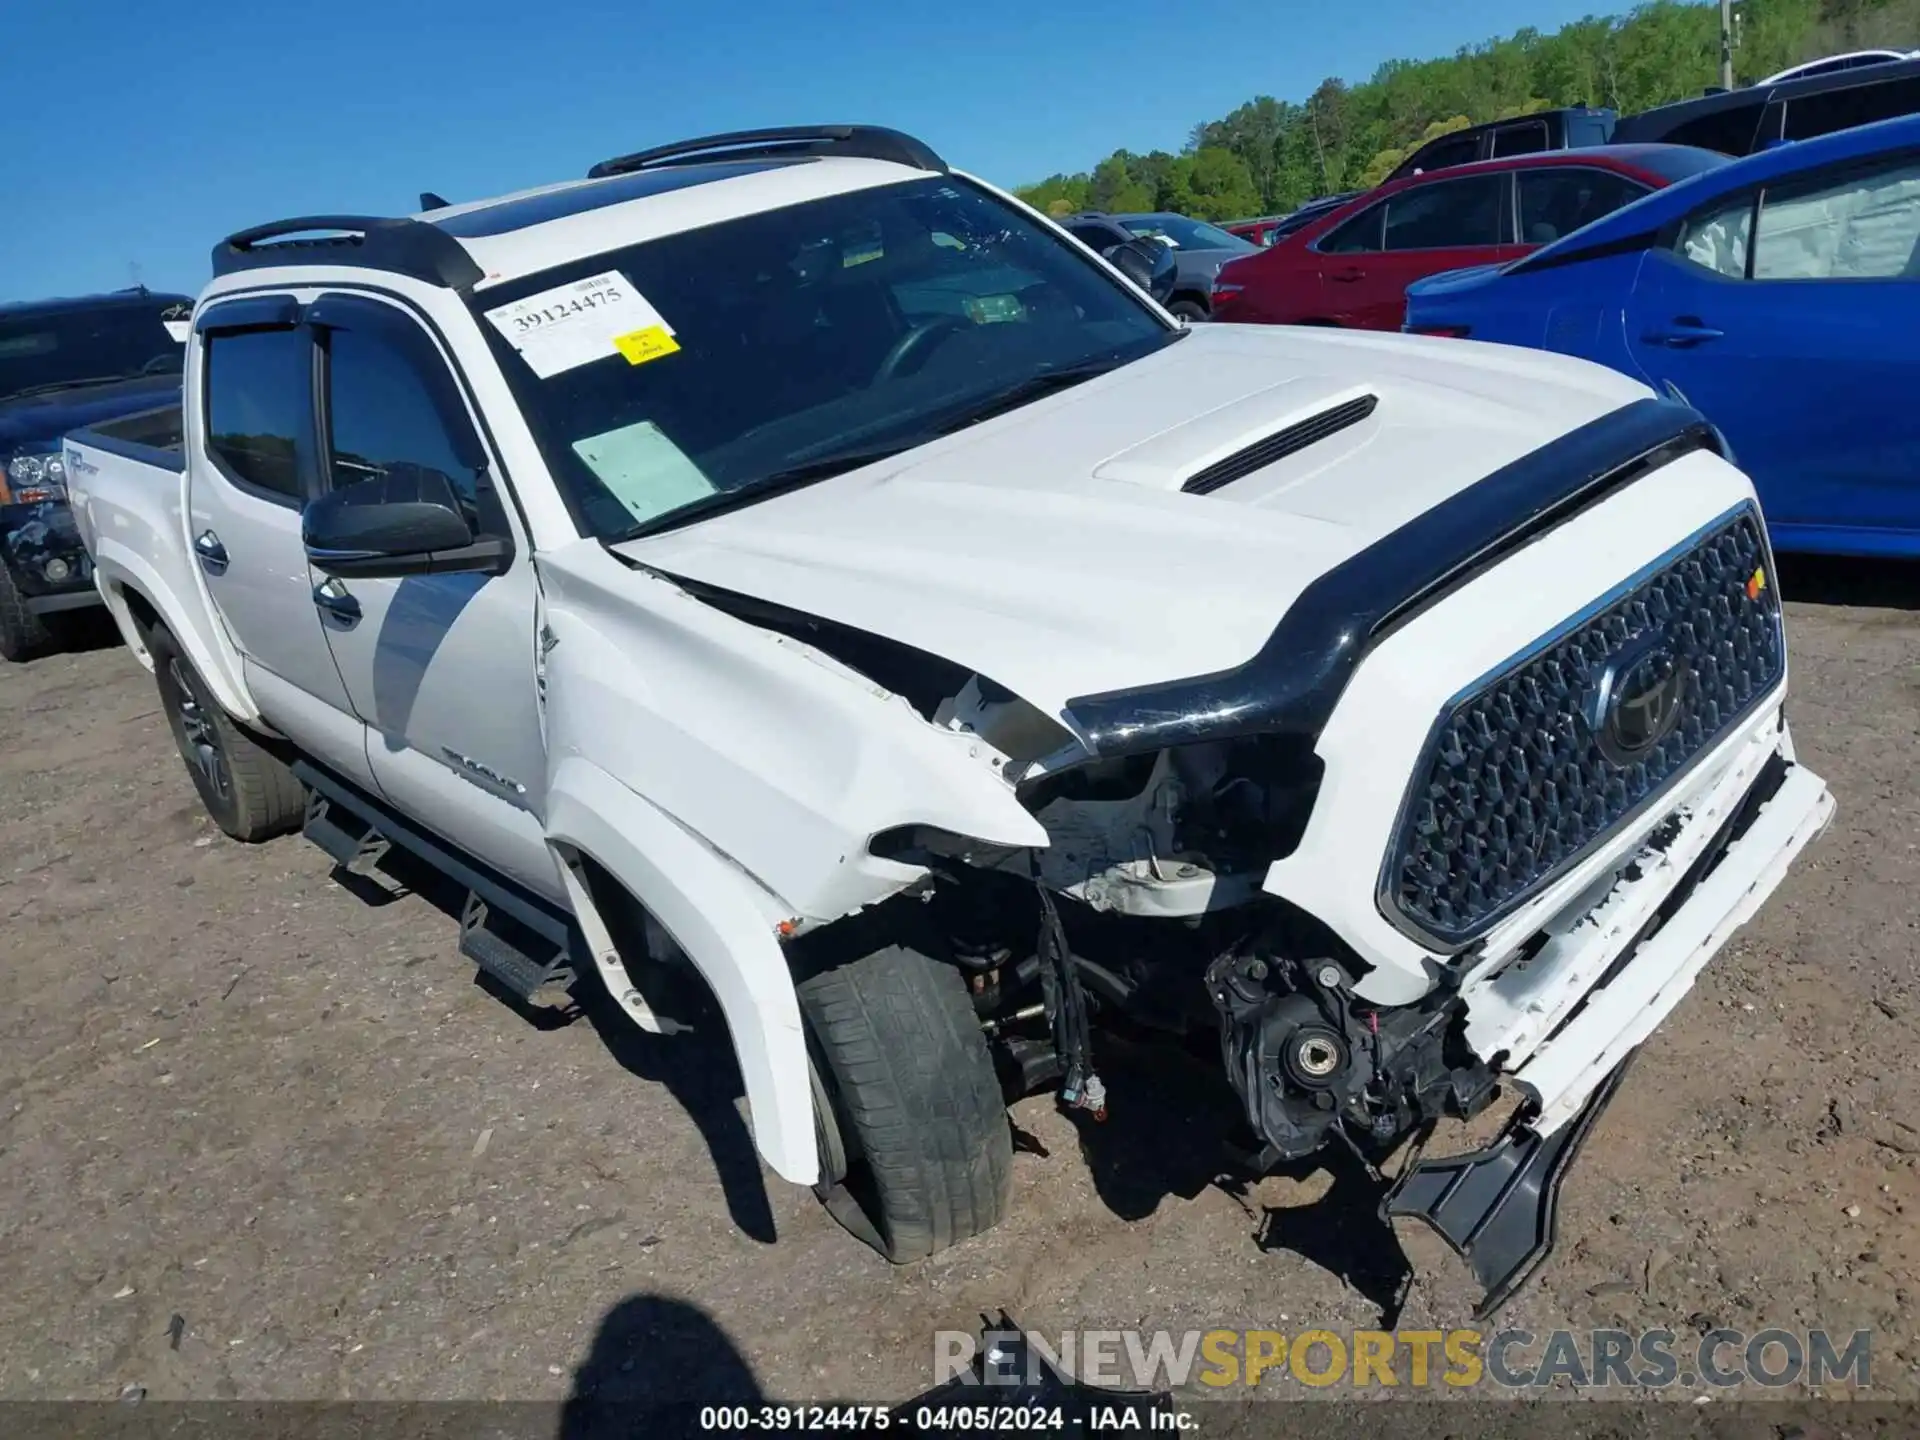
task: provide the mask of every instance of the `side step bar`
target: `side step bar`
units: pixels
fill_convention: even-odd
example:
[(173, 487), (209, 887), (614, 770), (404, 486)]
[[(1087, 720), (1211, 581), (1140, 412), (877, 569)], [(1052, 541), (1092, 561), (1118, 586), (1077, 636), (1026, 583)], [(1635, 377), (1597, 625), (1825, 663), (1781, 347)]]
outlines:
[(407, 851), (467, 890), (460, 922), (459, 952), (525, 1003), (546, 987), (569, 988), (577, 976), (572, 964), (578, 934), (571, 916), (488, 870), (447, 843), (397, 817), (354, 786), (302, 759), (295, 762), (292, 770), (310, 792), (302, 834), (351, 873), (368, 875), (393, 845)]

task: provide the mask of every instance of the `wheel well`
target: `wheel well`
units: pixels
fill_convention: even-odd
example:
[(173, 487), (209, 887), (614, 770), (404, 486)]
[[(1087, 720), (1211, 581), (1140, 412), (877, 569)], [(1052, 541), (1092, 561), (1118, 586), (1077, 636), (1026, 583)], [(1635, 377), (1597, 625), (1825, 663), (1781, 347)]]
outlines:
[(157, 611), (147, 599), (137, 591), (124, 586), (116, 586), (116, 593), (124, 605), (138, 637), (143, 650), (150, 650), (150, 638), (153, 630), (161, 624)]
[(1206, 292), (1190, 288), (1175, 291), (1169, 298), (1168, 302), (1169, 306), (1183, 302), (1191, 302), (1210, 312), (1209, 296)]

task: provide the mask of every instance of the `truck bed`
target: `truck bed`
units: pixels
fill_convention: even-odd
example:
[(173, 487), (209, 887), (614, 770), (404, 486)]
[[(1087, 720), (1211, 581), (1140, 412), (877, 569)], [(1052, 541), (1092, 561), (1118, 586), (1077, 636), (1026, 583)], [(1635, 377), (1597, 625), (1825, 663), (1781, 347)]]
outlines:
[(67, 438), (68, 445), (80, 445), (177, 474), (183, 473), (185, 467), (183, 403), (177, 401), (165, 406), (121, 417), (73, 432)]

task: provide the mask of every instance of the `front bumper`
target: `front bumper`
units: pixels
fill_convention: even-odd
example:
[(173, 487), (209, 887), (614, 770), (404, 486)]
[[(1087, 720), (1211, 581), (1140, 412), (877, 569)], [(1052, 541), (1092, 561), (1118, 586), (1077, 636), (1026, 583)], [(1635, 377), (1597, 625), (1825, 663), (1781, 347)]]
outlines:
[(1416, 1160), (1407, 1166), (1382, 1202), (1382, 1217), (1422, 1219), (1468, 1262), (1485, 1290), (1476, 1314), (1485, 1319), (1505, 1302), (1552, 1250), (1559, 1183), (1610, 1102), (1639, 1047), (1677, 1006), (1707, 963), (1777, 887), (1799, 852), (1826, 827), (1836, 808), (1823, 779), (1795, 762), (1784, 722), (1760, 732), (1705, 794), (1639, 850), (1596, 907), (1583, 913), (1524, 965), (1511, 966), (1469, 995), (1469, 1040), (1484, 1058), (1504, 1060), (1525, 1101), (1496, 1144), (1473, 1154)]
[(101, 602), (93, 581), (93, 566), (68, 505), (59, 499), (27, 504), (0, 505), (0, 563), (5, 563), (30, 612), (38, 614), (84, 608)]
[(1776, 713), (1706, 785), (1593, 887), (1586, 902), (1565, 907), (1542, 947), (1521, 963), (1471, 975), (1461, 989), (1467, 1010), (1467, 1040), (1478, 1055), (1509, 1073), (1537, 1111), (1542, 1134), (1572, 1118), (1611, 1070), (1677, 1006), (1708, 961), (1778, 886), (1795, 857), (1828, 824), (1835, 806), (1823, 779), (1794, 761), (1789, 733)]

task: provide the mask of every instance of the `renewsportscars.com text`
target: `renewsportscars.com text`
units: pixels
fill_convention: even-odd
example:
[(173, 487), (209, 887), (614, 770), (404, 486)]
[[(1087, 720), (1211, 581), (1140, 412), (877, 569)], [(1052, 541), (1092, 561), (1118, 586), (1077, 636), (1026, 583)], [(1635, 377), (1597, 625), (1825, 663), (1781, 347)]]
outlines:
[(1558, 1330), (1540, 1334), (1517, 1328), (1488, 1332), (1473, 1329), (1334, 1332), (1330, 1330), (1070, 1331), (1051, 1336), (1027, 1332), (1024, 1345), (995, 1343), (999, 1333), (936, 1332), (934, 1352), (936, 1385), (956, 1378), (981, 1385), (1037, 1383), (1045, 1363), (1092, 1385), (1154, 1389), (1254, 1387), (1271, 1375), (1314, 1387), (1539, 1389), (1558, 1384), (1644, 1389), (1753, 1386), (1774, 1387), (1871, 1386), (1871, 1331), (1785, 1330)]

